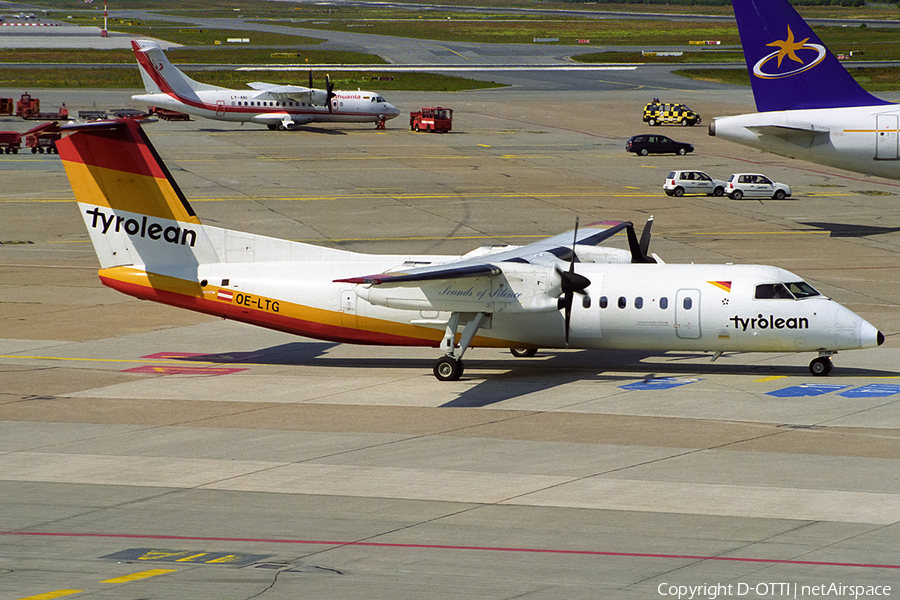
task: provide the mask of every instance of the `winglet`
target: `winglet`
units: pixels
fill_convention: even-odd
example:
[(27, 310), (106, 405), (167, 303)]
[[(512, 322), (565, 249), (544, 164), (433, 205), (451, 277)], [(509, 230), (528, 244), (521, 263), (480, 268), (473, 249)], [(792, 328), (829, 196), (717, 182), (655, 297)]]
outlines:
[(732, 0), (752, 88), (758, 111), (762, 112), (801, 109), (813, 109), (881, 105), (892, 104), (866, 92), (827, 48), (787, 0)]

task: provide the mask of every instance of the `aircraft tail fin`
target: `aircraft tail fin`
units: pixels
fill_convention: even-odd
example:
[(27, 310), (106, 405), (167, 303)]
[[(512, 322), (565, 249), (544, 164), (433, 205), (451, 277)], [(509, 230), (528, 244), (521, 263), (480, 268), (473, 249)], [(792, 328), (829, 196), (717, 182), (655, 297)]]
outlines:
[(182, 97), (188, 97), (193, 96), (195, 92), (217, 90), (222, 88), (202, 83), (192, 79), (170, 63), (157, 42), (149, 40), (132, 41), (132, 47), (147, 94), (157, 94), (162, 93)]
[(133, 266), (158, 273), (196, 270), (197, 265), (219, 262), (219, 258), (207, 232), (139, 124), (133, 118), (65, 126), (60, 129), (70, 134), (57, 142), (57, 148), (70, 181), (76, 200), (103, 269), (121, 266)]
[(787, 0), (732, 0), (733, 5), (757, 109), (761, 112), (802, 109), (832, 108), (891, 104), (866, 92), (827, 48)]

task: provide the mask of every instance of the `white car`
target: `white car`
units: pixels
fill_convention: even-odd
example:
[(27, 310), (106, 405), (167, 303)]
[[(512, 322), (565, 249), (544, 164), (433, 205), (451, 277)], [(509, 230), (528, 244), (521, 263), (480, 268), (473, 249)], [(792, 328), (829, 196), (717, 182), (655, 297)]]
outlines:
[(732, 174), (727, 183), (726, 192), (729, 197), (736, 200), (740, 199), (745, 196), (752, 197), (765, 197), (780, 200), (791, 196), (792, 192), (790, 186), (778, 182), (774, 182), (766, 176), (758, 174)]
[(668, 174), (663, 187), (667, 195), (679, 197), (685, 194), (697, 194), (701, 193), (713, 196), (721, 196), (725, 193), (726, 182), (714, 179), (704, 172), (684, 170), (685, 171), (673, 171)]

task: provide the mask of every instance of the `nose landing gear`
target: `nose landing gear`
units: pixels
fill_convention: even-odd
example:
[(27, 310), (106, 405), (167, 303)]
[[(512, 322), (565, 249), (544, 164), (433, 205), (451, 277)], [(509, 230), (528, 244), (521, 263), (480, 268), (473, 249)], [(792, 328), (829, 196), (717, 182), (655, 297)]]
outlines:
[(810, 362), (809, 367), (810, 373), (814, 376), (827, 376), (831, 371), (833, 367), (833, 363), (831, 358), (832, 352), (818, 357)]

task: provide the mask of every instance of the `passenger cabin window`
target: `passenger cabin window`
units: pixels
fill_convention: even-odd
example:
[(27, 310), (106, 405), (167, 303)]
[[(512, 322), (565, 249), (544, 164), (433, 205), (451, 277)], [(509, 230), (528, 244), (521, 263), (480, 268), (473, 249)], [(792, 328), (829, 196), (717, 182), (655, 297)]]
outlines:
[(621, 310), (622, 309), (626, 308), (627, 304), (627, 301), (625, 297), (619, 297), (618, 300), (618, 306)]
[(692, 307), (692, 299), (689, 297), (685, 297), (683, 301), (683, 308), (686, 310), (690, 310)]
[(636, 297), (634, 301), (634, 305), (636, 309), (642, 309), (643, 305), (643, 298), (641, 297)]
[(668, 299), (665, 297), (661, 297), (659, 303), (660, 308), (663, 309), (667, 309), (668, 305)]
[(608, 298), (605, 296), (601, 296), (599, 299), (599, 308), (604, 309), (608, 307)]

